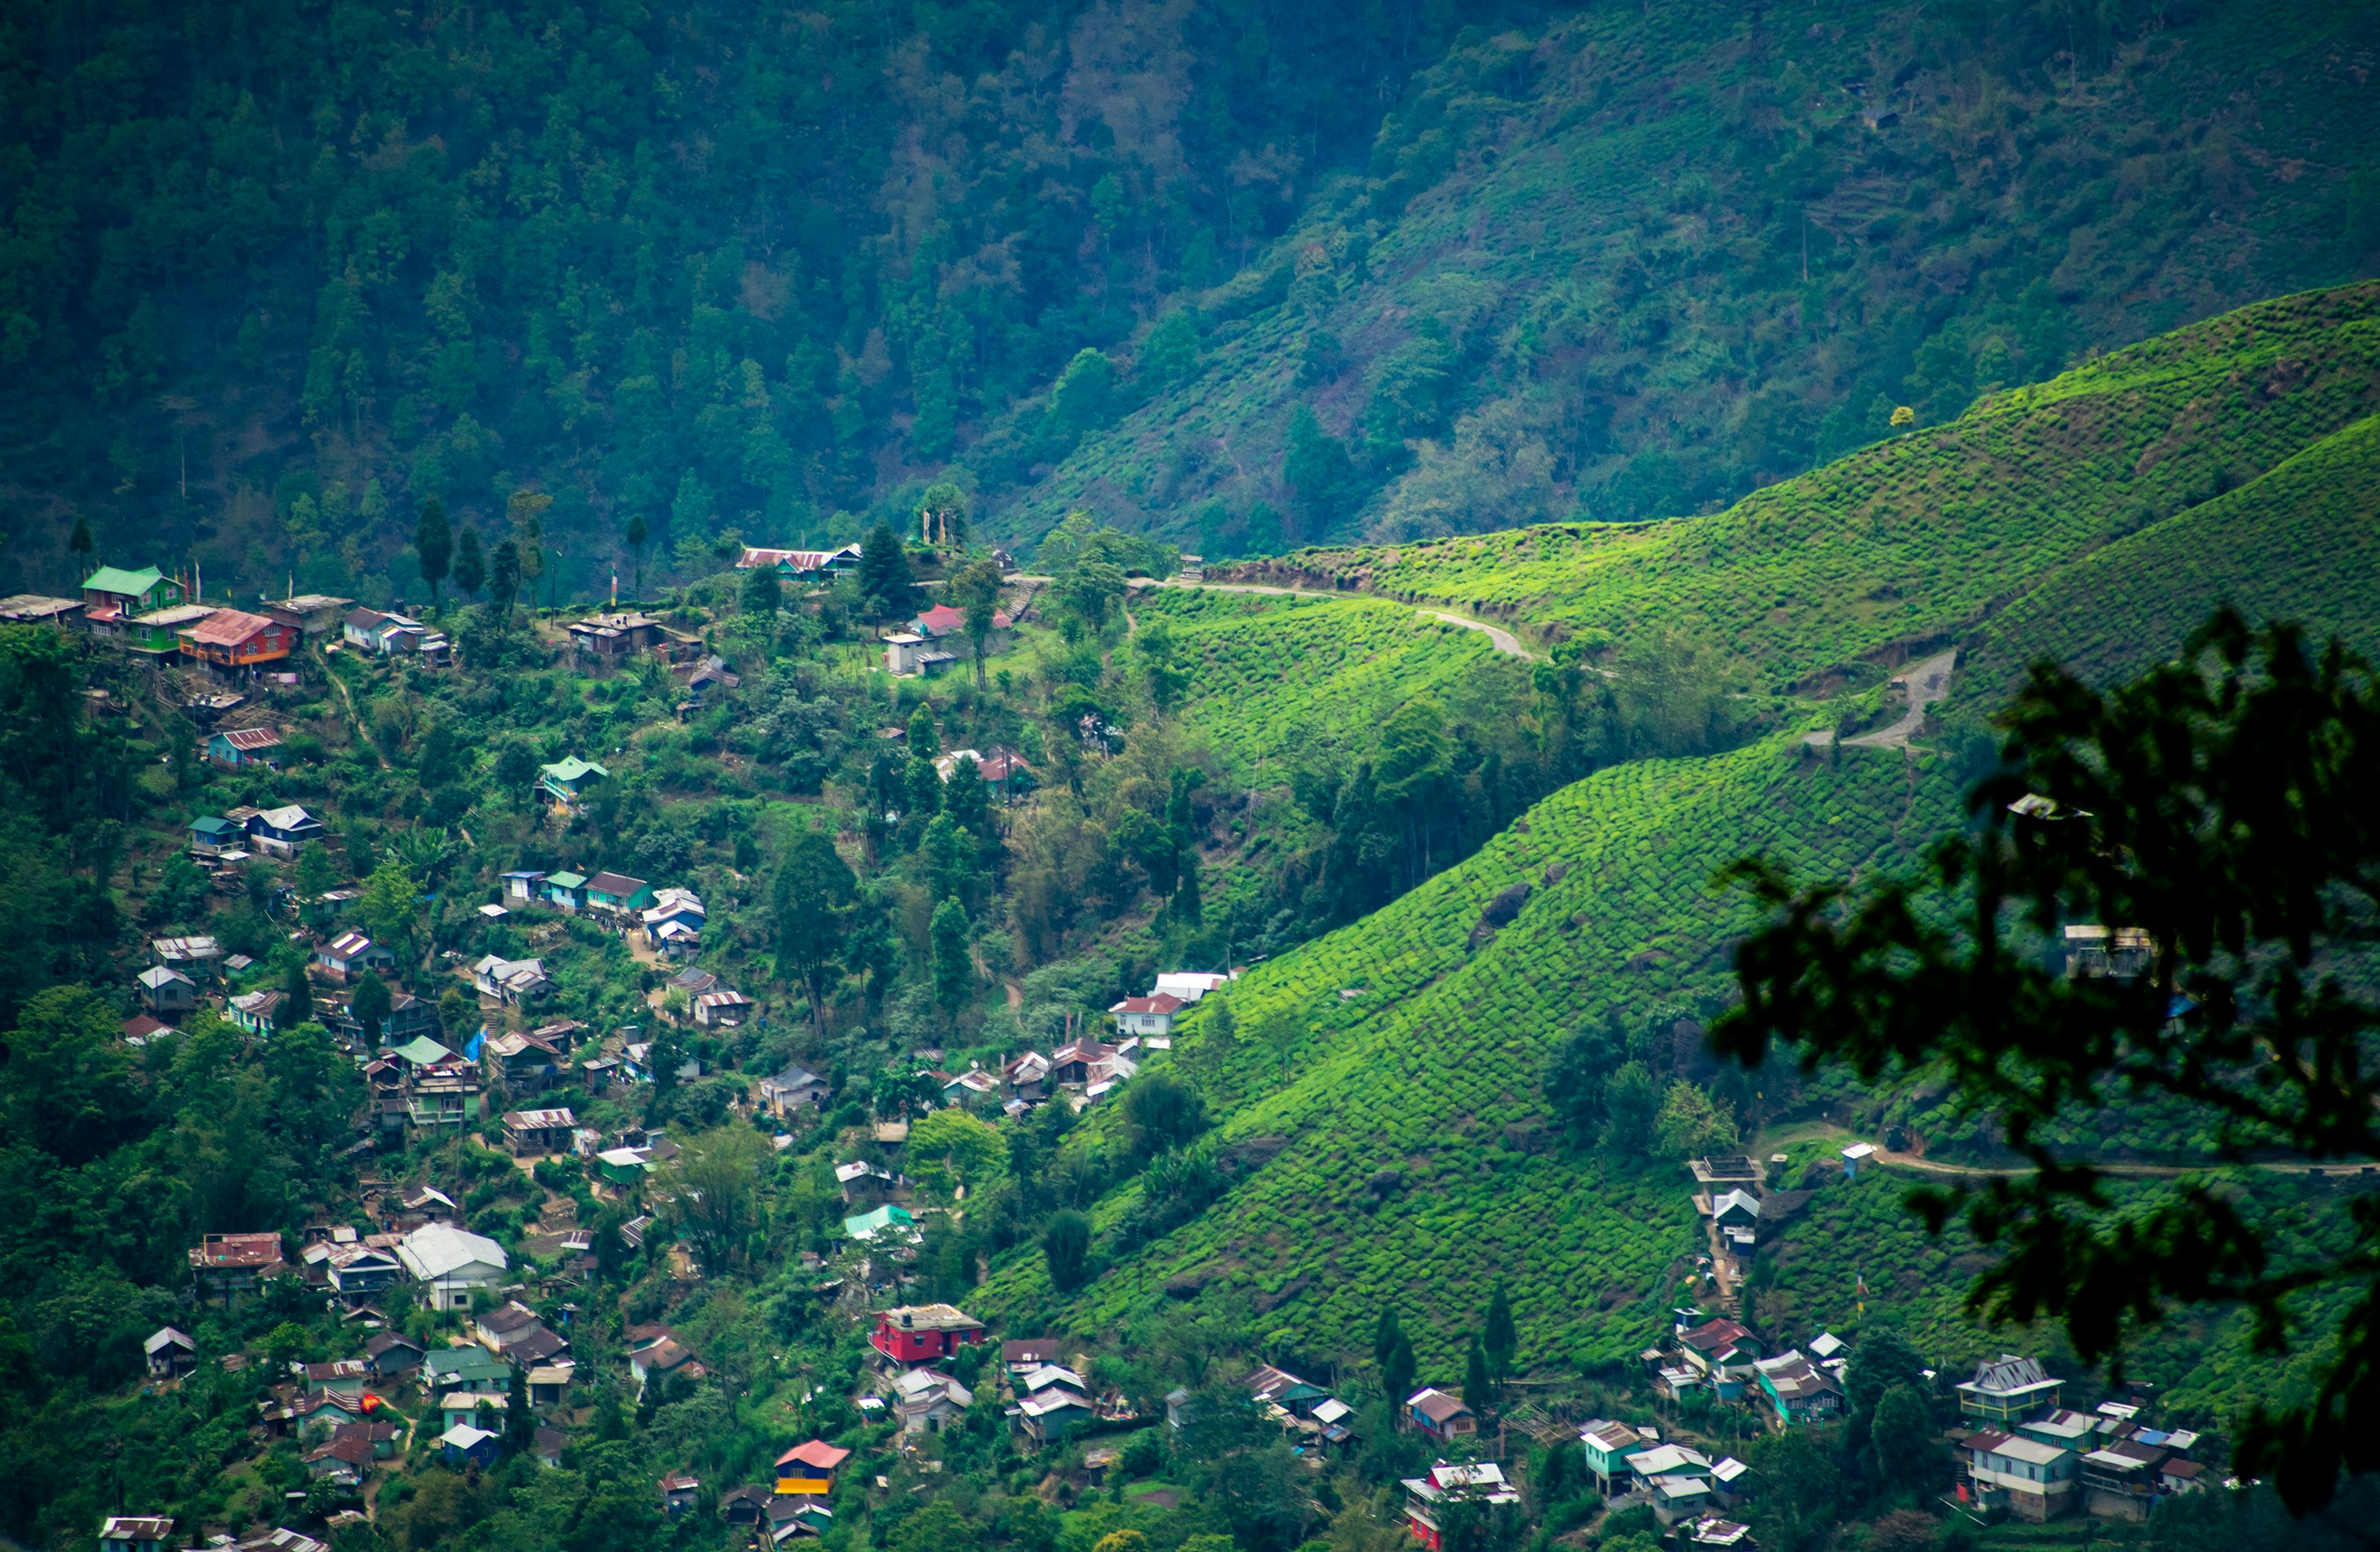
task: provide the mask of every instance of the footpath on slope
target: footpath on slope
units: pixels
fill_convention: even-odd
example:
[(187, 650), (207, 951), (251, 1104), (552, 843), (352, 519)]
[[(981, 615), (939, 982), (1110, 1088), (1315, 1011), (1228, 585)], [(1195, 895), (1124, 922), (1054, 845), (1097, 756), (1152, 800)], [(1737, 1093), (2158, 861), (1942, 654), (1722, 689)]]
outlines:
[[(1369, 594), (1338, 592), (1262, 585), (1193, 581), (1170, 578), (1159, 581), (1154, 585), (1164, 588), (1303, 597), (1328, 600), (1377, 597)], [(1527, 650), (1511, 632), (1474, 619), (1438, 610), (1415, 607), (1416, 613), (1486, 635), (1497, 651), (1524, 660), (1535, 660), (1539, 656)]]

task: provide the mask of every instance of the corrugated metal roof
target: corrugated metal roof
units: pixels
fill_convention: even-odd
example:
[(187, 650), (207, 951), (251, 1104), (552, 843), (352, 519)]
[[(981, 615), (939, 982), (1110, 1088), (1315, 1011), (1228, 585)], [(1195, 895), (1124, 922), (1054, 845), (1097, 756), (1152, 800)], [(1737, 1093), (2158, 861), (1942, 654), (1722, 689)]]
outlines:
[(190, 632), (192, 640), (201, 645), (226, 646), (237, 645), (262, 630), (278, 627), (280, 624), (266, 617), (234, 610), (225, 609), (218, 611)]

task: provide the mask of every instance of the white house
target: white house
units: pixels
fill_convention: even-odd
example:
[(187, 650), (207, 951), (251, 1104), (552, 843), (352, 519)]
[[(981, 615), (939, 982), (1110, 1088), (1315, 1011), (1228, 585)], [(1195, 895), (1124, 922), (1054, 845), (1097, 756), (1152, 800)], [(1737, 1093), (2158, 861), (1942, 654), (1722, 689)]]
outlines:
[(144, 970), (138, 977), (140, 1000), (149, 1012), (161, 1018), (190, 1012), (195, 1007), (198, 994), (195, 983), (179, 971), (161, 965)]
[(1186, 1003), (1182, 999), (1162, 991), (1150, 996), (1126, 999), (1113, 1005), (1109, 1012), (1116, 1017), (1118, 1030), (1121, 1034), (1166, 1037), (1171, 1035), (1174, 1017)]
[(396, 1251), (407, 1270), (418, 1280), (429, 1286), (431, 1308), (444, 1310), (468, 1308), (473, 1290), (500, 1286), (508, 1265), (505, 1252), (496, 1242), (446, 1224), (434, 1223), (414, 1231), (400, 1241)]
[(148, 1371), (152, 1377), (170, 1378), (194, 1366), (197, 1359), (196, 1345), (189, 1336), (172, 1327), (163, 1327), (144, 1341), (144, 1354)]
[(905, 1434), (937, 1432), (962, 1414), (973, 1401), (973, 1393), (953, 1377), (927, 1368), (916, 1368), (905, 1373), (894, 1383), (894, 1409), (901, 1419)]
[(474, 983), (480, 994), (512, 1005), (540, 999), (552, 993), (552, 985), (542, 970), (541, 960), (535, 958), (509, 962), (491, 953), (473, 965)]
[(1208, 992), (1223, 989), (1235, 976), (1220, 973), (1190, 972), (1160, 973), (1156, 979), (1154, 992), (1173, 996), (1185, 1004), (1195, 1004)]

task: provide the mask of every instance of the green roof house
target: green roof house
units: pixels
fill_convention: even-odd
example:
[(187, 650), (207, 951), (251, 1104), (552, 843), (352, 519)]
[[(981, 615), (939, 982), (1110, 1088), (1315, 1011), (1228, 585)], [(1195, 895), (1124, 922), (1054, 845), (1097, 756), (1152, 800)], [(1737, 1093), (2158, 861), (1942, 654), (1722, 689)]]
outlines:
[(418, 1036), (411, 1041), (392, 1050), (389, 1055), (412, 1066), (426, 1067), (452, 1060), (455, 1054), (452, 1050), (426, 1036)]
[(184, 587), (151, 566), (136, 572), (105, 565), (84, 580), (85, 622), (98, 635), (123, 636), (131, 618), (187, 601)]
[(209, 856), (241, 848), (245, 842), (247, 833), (244, 828), (218, 816), (200, 816), (190, 822), (187, 829), (190, 838), (190, 850), (196, 855)]
[(585, 891), (589, 882), (587, 877), (565, 869), (549, 875), (544, 881), (544, 891), (547, 901), (560, 909), (575, 913), (586, 904)]
[(475, 1345), (434, 1351), (425, 1353), (423, 1363), (426, 1383), (432, 1389), (444, 1389), (462, 1385), (476, 1387), (485, 1384), (500, 1391), (509, 1383), (511, 1366), (483, 1347)]
[(607, 1183), (624, 1187), (636, 1183), (653, 1169), (650, 1157), (644, 1150), (624, 1146), (601, 1151), (595, 1158), (595, 1173)]
[(608, 770), (599, 764), (571, 757), (540, 767), (540, 787), (557, 804), (565, 807), (575, 807), (589, 794), (597, 783), (609, 777)]

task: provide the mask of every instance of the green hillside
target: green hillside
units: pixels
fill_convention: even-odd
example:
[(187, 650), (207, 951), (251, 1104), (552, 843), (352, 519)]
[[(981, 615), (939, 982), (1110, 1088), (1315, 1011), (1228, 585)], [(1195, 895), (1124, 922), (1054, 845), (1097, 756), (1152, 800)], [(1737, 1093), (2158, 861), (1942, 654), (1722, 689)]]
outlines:
[[(1964, 744), (1923, 737), (1949, 753), (1807, 749), (1791, 734), (1706, 758), (1628, 761), (1558, 791), (1466, 861), (1360, 921), (1257, 967), (1231, 995), (1237, 1040), (1188, 1039), (1175, 1057), (1225, 1117), (1218, 1147), (1257, 1165), (1212, 1208), (1142, 1245), (1143, 1184), (1124, 1184), (1097, 1211), (1116, 1259), (1068, 1308), (1087, 1328), (1174, 1299), (1243, 1303), (1318, 1351), (1356, 1352), (1380, 1303), (1392, 1303), (1440, 1366), (1451, 1363), (1494, 1280), (1509, 1279), (1529, 1357), (1601, 1363), (1633, 1354), (1662, 1319), (1696, 1243), (1683, 1175), (1565, 1141), (1539, 1085), (1553, 1049), (1577, 1031), (1608, 1028), (1633, 1051), (1729, 996), (1728, 942), (1751, 918), (1709, 879), (1730, 859), (1762, 851), (1804, 878), (1907, 868), (1960, 812)], [(1756, 495), (1726, 514), (1633, 529), (1557, 527), (1416, 547), (1297, 556), (1259, 575), (1456, 602), (1556, 630), (1718, 632), (1730, 595), (1819, 598), (1815, 576), (1872, 578), (1844, 604), (1755, 615), (1729, 639), (1747, 674), (1805, 690), (1887, 648), (1941, 642), (1963, 650), (1949, 714), (1969, 732), (2037, 654), (2110, 673), (2169, 649), (2220, 600), (2369, 638), (2380, 582), (2374, 557), (2376, 285), (2248, 308), (2130, 350)], [(1184, 714), (1249, 758), (1365, 721), (1330, 721), (1341, 701), (1368, 709), (1476, 673), (1482, 639), (1378, 595), (1306, 604), (1212, 591), (1144, 595), (1140, 609), (1169, 613), (1198, 664)], [(1863, 1206), (1825, 1196), (1781, 1249), (1771, 1293), (1796, 1328), (1852, 1323), (1863, 1301), (1885, 1305), (1940, 1356), (2002, 1341), (1957, 1310), (1974, 1247), (1932, 1243), (1889, 1210), (1896, 1190)], [(1922, 1085), (1875, 1094), (1769, 1073), (1737, 1096), (1749, 1118), (1800, 1105), (1848, 1105), (1864, 1126), (1907, 1120), (1957, 1158), (1988, 1145), (1949, 1097)], [(2079, 1119), (2069, 1145), (2143, 1159), (2194, 1158), (2200, 1119), (2151, 1107)], [(2179, 1385), (2207, 1342), (2228, 1358), (2192, 1381), (2194, 1406), (2242, 1393), (2245, 1336), (2219, 1321), (2152, 1352)], [(992, 1299), (1023, 1309), (1049, 1297), (1039, 1259), (1018, 1256), (994, 1271)], [(1264, 736), (1232, 732), (1236, 707), (1269, 675), (1283, 686)], [(1527, 902), (1500, 931), (1475, 934), (1490, 900), (1525, 883)], [(1718, 1077), (1664, 1035), (1661, 1079)], [(1247, 1033), (1280, 1011), (1305, 1031), (1288, 1051)], [(1876, 692), (1840, 693), (1803, 722), (1883, 704)]]
[[(1528, 1358), (1604, 1363), (1632, 1355), (1665, 1319), (1674, 1276), (1697, 1242), (1682, 1174), (1584, 1161), (1548, 1129), (1537, 1079), (1551, 1047), (1569, 1031), (1615, 1019), (1631, 1026), (1690, 1016), (1727, 975), (1719, 943), (1750, 922), (1744, 904), (1708, 889), (1711, 873), (1738, 854), (1762, 848), (1812, 871), (1904, 864), (1952, 811), (1952, 785), (1929, 773), (1913, 780), (1897, 758), (1811, 760), (1791, 745), (1767, 743), (1708, 760), (1631, 763), (1562, 790), (1472, 858), (1358, 923), (1252, 970), (1231, 997), (1243, 1030), (1276, 1008), (1293, 1013), (1308, 1031), (1288, 1057), (1242, 1042), (1225, 1054), (1191, 1045), (1178, 1055), (1227, 1111), (1226, 1145), (1277, 1139), (1281, 1150), (1214, 1208), (1111, 1267), (1074, 1305), (1086, 1328), (1141, 1310), (1168, 1291), (1248, 1302), (1319, 1351), (1360, 1350), (1383, 1301), (1395, 1304), (1426, 1353), (1447, 1363), (1498, 1278), (1509, 1279)], [(996, 1308), (1039, 1298), (1046, 1273), (1036, 1256), (997, 1269), (986, 1293)], [(1534, 887), (1517, 918), (1475, 950), (1468, 942), (1487, 903), (1519, 881)], [(1134, 1206), (1135, 1187), (1104, 1201), (1098, 1221), (1111, 1231)]]
[(1315, 600), (1168, 590), (1145, 594), (1133, 605), (1141, 623), (1166, 618), (1176, 629), (1189, 679), (1179, 715), (1249, 782), (1283, 780), (1287, 763), (1333, 761), (1344, 750), (1367, 755), (1379, 724), (1402, 703), (1418, 695), (1432, 695), (1459, 707), (1486, 703), (1515, 707), (1527, 694), (1524, 665), (1497, 652), (1480, 632), (1430, 619), (1402, 603), (1367, 599)]
[[(1191, 300), (1204, 355), (1185, 362), (1181, 339), (1149, 337), (1138, 349), (1142, 379), (1181, 380), (1060, 465), (1002, 521), (1028, 537), (1078, 503), (1213, 556), (1355, 536), (1394, 543), (1558, 520), (1644, 519), (1708, 509), (1882, 436), (1896, 405), (1930, 425), (1954, 418), (1976, 394), (2049, 378), (2076, 359), (2263, 297), (2371, 275), (2380, 252), (2374, 128), (2352, 60), (2373, 44), (2369, 13), (2239, 0), (2184, 10), (2124, 3), (2084, 13), (2010, 6), (1601, 6), (1531, 30), (1467, 39), (1383, 123), (1366, 175), (1325, 186), (1293, 231), (1231, 285)], [(999, 478), (1018, 465), (997, 431), (962, 459)]]
[[(1739, 660), (1750, 682), (1781, 690), (1888, 649), (1954, 640), (2055, 571), (2131, 534), (2177, 557), (2259, 502), (2255, 483), (2369, 416), (2380, 399), (2380, 285), (2361, 285), (2252, 306), (2116, 353), (2040, 385), (1994, 395), (1950, 424), (1888, 440), (1747, 498), (1721, 514), (1641, 526), (1562, 525), (1389, 549), (1304, 552), (1242, 571), (1252, 576), (1450, 601), (1554, 635), (1601, 631), (1607, 639), (1658, 626), (1701, 639)], [(2353, 457), (2364, 440), (2350, 437), (2322, 458)], [(2279, 598), (2283, 575), (2264, 567)]]
[(2172, 519), (2109, 545), (2025, 595), (1990, 623), (1974, 644), (1974, 674), (1954, 691), (1953, 708), (1981, 710), (2006, 697), (2025, 663), (2048, 655), (2096, 679), (2119, 675), (2178, 648), (2189, 627), (2222, 601), (2255, 619), (2291, 618), (2318, 638), (2337, 634), (2368, 655), (2380, 648), (2380, 420), (2365, 418), (2344, 428), (2247, 483)]

